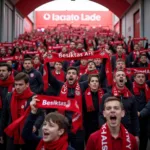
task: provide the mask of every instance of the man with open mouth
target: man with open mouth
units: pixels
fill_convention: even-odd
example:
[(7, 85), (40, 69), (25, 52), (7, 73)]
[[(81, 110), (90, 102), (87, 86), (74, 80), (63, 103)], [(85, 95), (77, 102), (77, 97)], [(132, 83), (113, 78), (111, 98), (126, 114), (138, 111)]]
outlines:
[(119, 98), (111, 96), (111, 97), (106, 98), (106, 99), (104, 103), (104, 109), (103, 114), (106, 120), (106, 122), (101, 128), (101, 129), (91, 134), (88, 140), (86, 150), (138, 150), (138, 145), (136, 140), (134, 136), (127, 131), (125, 127), (121, 124), (121, 118), (124, 117), (125, 113), (122, 102), (121, 101)]
[(139, 136), (139, 124), (137, 112), (137, 106), (135, 98), (128, 89), (125, 85), (126, 81), (126, 76), (124, 71), (116, 71), (114, 75), (114, 84), (110, 90), (109, 88), (109, 92), (105, 94), (104, 95), (102, 99), (102, 104), (100, 106), (100, 118), (99, 116), (100, 126), (102, 126), (105, 122), (105, 120), (103, 115), (104, 103), (106, 98), (110, 96), (115, 96), (119, 98), (123, 104), (125, 111), (125, 116), (123, 117), (121, 122), (122, 122), (125, 127), (129, 132), (135, 136), (136, 136), (137, 141), (139, 141), (138, 134)]

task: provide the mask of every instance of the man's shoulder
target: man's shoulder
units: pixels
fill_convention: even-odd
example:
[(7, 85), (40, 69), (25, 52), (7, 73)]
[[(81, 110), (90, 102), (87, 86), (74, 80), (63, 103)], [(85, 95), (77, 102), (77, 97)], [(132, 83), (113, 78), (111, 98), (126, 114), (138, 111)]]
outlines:
[(90, 139), (94, 141), (95, 141), (99, 140), (100, 136), (100, 130), (98, 130), (96, 131), (90, 135)]

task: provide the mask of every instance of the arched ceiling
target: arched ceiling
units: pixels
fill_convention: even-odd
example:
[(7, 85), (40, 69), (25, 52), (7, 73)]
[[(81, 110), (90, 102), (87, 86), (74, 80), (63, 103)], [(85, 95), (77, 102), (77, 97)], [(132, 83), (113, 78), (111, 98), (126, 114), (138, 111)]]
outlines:
[[(106, 7), (116, 15), (120, 18), (127, 10), (135, 0), (92, 0), (92, 1), (102, 5)], [(21, 14), (25, 17), (31, 12), (38, 7), (48, 2), (53, 1), (51, 0), (13, 0), (16, 1), (15, 5)]]

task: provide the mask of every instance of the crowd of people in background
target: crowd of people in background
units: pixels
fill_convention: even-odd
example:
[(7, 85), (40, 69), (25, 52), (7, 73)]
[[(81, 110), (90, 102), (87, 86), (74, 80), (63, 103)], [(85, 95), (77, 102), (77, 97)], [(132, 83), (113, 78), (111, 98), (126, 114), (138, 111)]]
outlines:
[[(135, 38), (129, 36), (127, 40), (124, 37), (112, 30), (100, 27), (92, 28), (78, 27), (74, 27), (64, 24), (60, 24), (55, 27), (49, 27), (44, 30), (34, 30), (30, 33), (21, 34), (13, 43), (0, 43), (0, 150), (82, 150), (139, 150), (146, 150), (150, 133), (150, 62), (150, 52), (148, 38)], [(60, 102), (50, 104), (54, 105), (46, 109), (38, 104), (42, 98), (45, 100), (45, 96), (50, 99), (58, 98)], [(61, 105), (65, 105), (66, 109), (60, 109)], [(70, 105), (74, 106), (74, 110), (69, 109)], [(39, 137), (42, 128), (42, 137)], [(75, 107), (80, 109), (75, 111)], [(67, 102), (60, 103), (65, 100)]]

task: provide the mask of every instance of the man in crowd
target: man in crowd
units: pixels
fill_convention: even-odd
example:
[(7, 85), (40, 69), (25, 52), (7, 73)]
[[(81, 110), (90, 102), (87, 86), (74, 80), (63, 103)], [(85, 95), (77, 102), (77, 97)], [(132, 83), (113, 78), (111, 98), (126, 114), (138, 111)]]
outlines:
[(148, 137), (148, 131), (149, 125), (148, 121), (150, 116), (150, 89), (146, 83), (146, 79), (145, 74), (141, 73), (142, 72), (137, 72), (134, 77), (133, 88), (133, 93), (135, 96), (136, 101), (138, 110), (137, 109), (138, 113), (140, 126), (140, 137), (139, 135), (140, 141), (140, 145), (139, 150), (145, 150), (147, 149)]
[(29, 75), (29, 79), (30, 87), (33, 92), (37, 94), (41, 94), (43, 91), (43, 82), (41, 73), (33, 68), (33, 66), (32, 59), (30, 58), (25, 58), (23, 64), (24, 70), (22, 71)]
[(107, 97), (104, 103), (104, 109), (103, 114), (106, 120), (106, 122), (101, 128), (101, 129), (92, 134), (91, 135), (87, 143), (86, 150), (109, 150), (138, 150), (138, 145), (136, 140), (134, 136), (129, 133), (126, 129), (121, 123), (121, 118), (125, 116), (125, 113), (121, 99), (120, 99), (116, 97)]
[(126, 81), (127, 81), (125, 73), (122, 71), (116, 71), (116, 73), (114, 75), (114, 84), (108, 93), (104, 94), (103, 98), (102, 99), (102, 103), (100, 107), (100, 126), (102, 126), (105, 122), (104, 115), (103, 117), (104, 103), (106, 98), (110, 96), (115, 96), (121, 99), (121, 101), (123, 104), (125, 111), (126, 112), (124, 117), (122, 118), (122, 122), (125, 127), (129, 132), (135, 136), (138, 142), (139, 128), (139, 124), (137, 112), (137, 107), (135, 98), (131, 93), (127, 87), (125, 85)]
[[(0, 127), (3, 124), (2, 119), (3, 115), (2, 117), (2, 110), (4, 106), (6, 96), (8, 92), (12, 92), (14, 81), (13, 75), (11, 73), (12, 69), (9, 64), (3, 63), (1, 63), (0, 66)], [(5, 148), (3, 136), (2, 130), (0, 128), (0, 149), (5, 150)]]
[[(2, 120), (1, 118), (2, 123), (0, 127), (1, 131), (6, 133), (8, 136), (6, 142), (7, 140), (7, 143), (6, 150), (19, 150), (17, 149), (25, 150), (30, 149), (28, 150), (34, 149), (34, 145), (32, 143), (28, 142), (25, 143), (23, 139), (22, 138), (21, 133), (24, 125), (24, 121), (25, 120), (21, 119), (22, 117), (27, 117), (29, 113), (29, 108), (30, 102), (34, 93), (30, 90), (29, 83), (29, 79), (28, 75), (22, 72), (20, 73), (18, 73), (15, 77), (15, 90), (12, 92), (7, 94), (7, 96), (5, 100), (3, 109), (2, 110)], [(39, 110), (38, 115), (38, 117), (35, 123), (33, 128), (33, 132), (37, 131), (40, 127), (43, 122), (44, 118), (44, 114), (43, 112)], [(15, 120), (20, 119), (22, 120), (20, 120), (17, 121)]]

